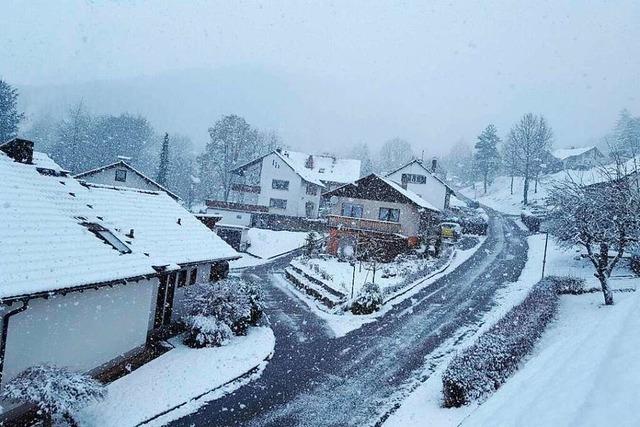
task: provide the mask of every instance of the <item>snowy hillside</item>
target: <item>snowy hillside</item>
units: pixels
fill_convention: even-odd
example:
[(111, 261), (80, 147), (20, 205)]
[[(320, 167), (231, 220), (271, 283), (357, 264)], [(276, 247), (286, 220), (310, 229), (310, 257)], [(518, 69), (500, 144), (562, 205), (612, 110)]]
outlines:
[[(511, 215), (519, 215), (522, 209), (524, 177), (513, 177), (513, 194), (511, 194), (511, 176), (497, 176), (487, 190), (487, 194), (483, 194), (483, 187), (481, 181), (470, 187), (464, 188), (460, 191), (463, 195), (479, 202), (495, 210)], [(604, 181), (609, 173), (615, 175), (615, 167), (610, 165), (605, 168), (599, 167), (584, 171), (572, 170), (562, 171), (540, 177), (537, 187), (537, 192), (535, 181), (530, 181), (529, 198), (530, 204), (544, 204), (544, 200), (554, 185), (568, 180), (587, 185)], [(636, 169), (632, 159), (621, 168), (628, 172)]]

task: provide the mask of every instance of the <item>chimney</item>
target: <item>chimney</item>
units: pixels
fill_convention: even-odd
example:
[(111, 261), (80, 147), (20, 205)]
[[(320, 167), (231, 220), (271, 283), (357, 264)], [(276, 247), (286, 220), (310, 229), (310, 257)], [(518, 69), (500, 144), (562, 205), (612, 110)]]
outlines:
[(10, 140), (0, 144), (0, 150), (6, 154), (16, 162), (28, 164), (33, 164), (33, 150), (34, 142), (27, 140), (18, 138), (14, 138)]
[(305, 167), (309, 169), (313, 169), (314, 166), (313, 157), (312, 155), (309, 155), (305, 163)]
[(438, 159), (434, 158), (432, 160), (432, 165), (431, 170), (432, 168), (432, 173), (434, 173), (435, 175), (437, 168), (437, 160)]

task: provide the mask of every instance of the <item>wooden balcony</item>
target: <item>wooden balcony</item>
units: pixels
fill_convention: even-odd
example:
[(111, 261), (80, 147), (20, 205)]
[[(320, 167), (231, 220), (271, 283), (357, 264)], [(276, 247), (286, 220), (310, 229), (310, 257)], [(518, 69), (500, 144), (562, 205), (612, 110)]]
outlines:
[(389, 234), (401, 234), (401, 224), (396, 222), (391, 222), (361, 218), (357, 218), (335, 215), (328, 215), (328, 225), (331, 227), (364, 231), (368, 231)]

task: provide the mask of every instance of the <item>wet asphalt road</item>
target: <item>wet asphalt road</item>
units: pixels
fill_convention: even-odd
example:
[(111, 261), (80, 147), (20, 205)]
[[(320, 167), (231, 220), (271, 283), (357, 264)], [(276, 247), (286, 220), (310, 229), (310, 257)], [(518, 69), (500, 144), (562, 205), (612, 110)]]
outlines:
[(491, 217), (488, 238), (474, 255), (453, 271), (392, 308), (384, 317), (340, 338), (334, 338), (324, 323), (311, 312), (305, 304), (273, 284), (274, 276), (290, 261), (288, 257), (267, 266), (256, 267), (247, 272), (263, 277), (269, 317), (276, 337), (275, 355), (259, 379), (220, 399), (211, 402), (198, 411), (172, 423), (176, 426), (223, 426), (246, 425), (271, 426), (322, 426), (375, 425), (406, 395), (408, 386), (415, 383), (429, 365), (436, 365), (443, 349), (450, 348), (470, 330), (466, 326), (477, 327), (484, 314), (493, 307), (495, 291), (517, 279), (526, 261), (526, 235), (510, 220), (494, 213)]

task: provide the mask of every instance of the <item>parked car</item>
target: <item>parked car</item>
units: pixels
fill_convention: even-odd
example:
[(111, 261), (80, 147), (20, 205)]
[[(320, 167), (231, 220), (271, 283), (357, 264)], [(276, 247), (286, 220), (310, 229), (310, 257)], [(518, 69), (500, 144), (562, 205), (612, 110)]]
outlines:
[(443, 238), (454, 239), (458, 239), (462, 234), (462, 226), (456, 222), (441, 222), (440, 225), (441, 235)]
[(468, 200), (467, 202), (467, 206), (470, 208), (474, 209), (478, 209), (480, 206), (479, 202), (476, 200)]

